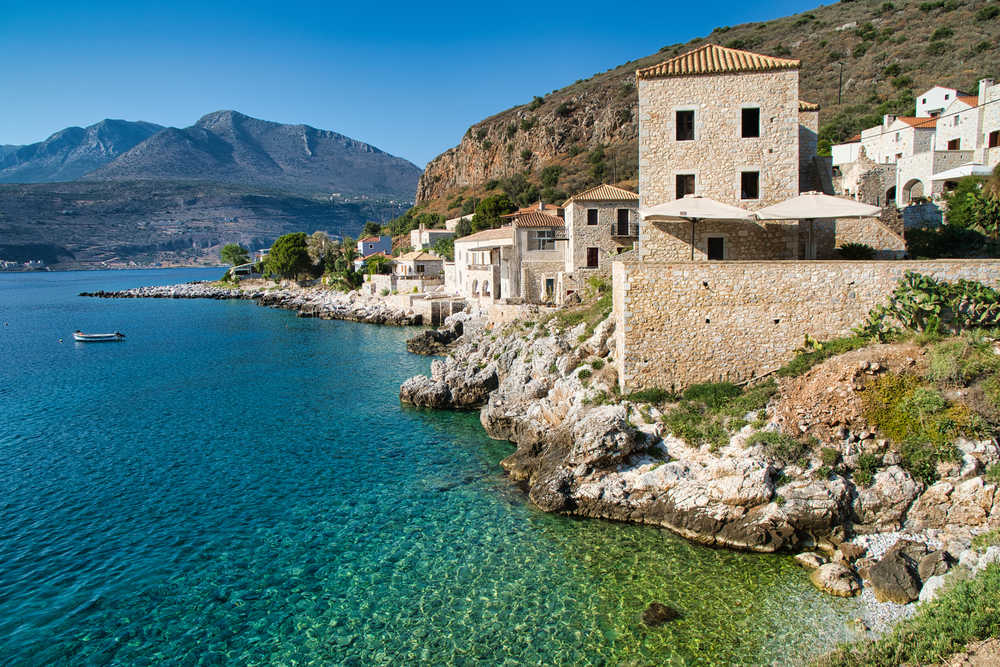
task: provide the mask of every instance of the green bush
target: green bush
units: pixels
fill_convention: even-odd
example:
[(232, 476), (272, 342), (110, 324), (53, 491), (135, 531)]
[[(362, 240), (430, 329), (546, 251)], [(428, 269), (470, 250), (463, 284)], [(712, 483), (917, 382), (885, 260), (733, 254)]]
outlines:
[(946, 26), (941, 26), (936, 29), (932, 34), (930, 38), (932, 41), (939, 40), (948, 39), (954, 35), (954, 31), (950, 28)]
[(713, 450), (726, 444), (729, 438), (729, 434), (722, 425), (707, 416), (704, 408), (693, 403), (685, 402), (669, 412), (663, 418), (663, 422), (669, 432), (693, 446), (707, 445)]
[(555, 114), (560, 117), (567, 117), (571, 115), (575, 110), (574, 105), (568, 102), (561, 102), (555, 110)]
[(543, 102), (543, 98), (539, 96), (534, 96), (531, 102), (529, 103), (528, 108), (531, 112), (535, 110), (542, 106)]
[(1000, 529), (994, 529), (975, 536), (971, 543), (972, 548), (981, 552), (992, 546), (1000, 546)]
[(970, 642), (996, 636), (1000, 630), (1000, 564), (988, 565), (976, 578), (961, 581), (941, 593), (934, 601), (920, 605), (915, 616), (901, 621), (886, 635), (879, 639), (867, 639), (852, 645), (843, 645), (817, 662), (824, 667), (851, 667), (858, 666), (887, 667), (905, 664), (920, 664), (943, 663), (948, 656), (964, 649)]
[(691, 385), (683, 392), (682, 396), (685, 400), (702, 402), (709, 408), (718, 408), (731, 399), (744, 393), (741, 388), (731, 383), (723, 382), (721, 383), (707, 383)]
[(966, 385), (979, 378), (1000, 372), (1000, 357), (993, 352), (990, 343), (980, 336), (972, 334), (966, 334), (960, 337), (941, 342), (930, 347), (928, 353), (928, 378), (936, 383)]
[(853, 477), (855, 484), (865, 487), (870, 486), (874, 479), (874, 475), (881, 464), (881, 457), (873, 453), (863, 453), (858, 456), (858, 460), (854, 470)]
[(604, 367), (605, 363), (603, 359), (596, 359), (590, 363), (594, 370), (600, 370)]
[(1000, 465), (995, 464), (988, 467), (984, 475), (984, 479), (989, 483), (1000, 484)]
[(927, 55), (935, 57), (946, 55), (953, 48), (945, 42), (941, 41), (932, 41), (927, 46), (926, 51)]
[(821, 451), (821, 459), (824, 465), (832, 468), (839, 464), (841, 460), (841, 453), (836, 448), (830, 447), (823, 447)]
[(654, 387), (630, 393), (625, 398), (630, 401), (637, 403), (649, 403), (658, 404), (675, 399), (675, 395), (664, 389)]
[(847, 243), (836, 249), (840, 258), (847, 260), (869, 260), (874, 258), (876, 254), (876, 250), (872, 246), (861, 243)]
[(997, 17), (1000, 13), (1000, 8), (995, 4), (988, 5), (978, 10), (975, 16), (977, 21), (988, 21)]
[(852, 58), (862, 58), (866, 53), (869, 46), (865, 43), (858, 43), (852, 51)]
[(592, 371), (588, 369), (583, 369), (578, 372), (578, 377), (581, 381), (585, 381), (591, 377)]
[(762, 445), (767, 456), (788, 464), (797, 463), (806, 455), (809, 449), (809, 444), (780, 432), (772, 431), (759, 431), (749, 437), (746, 441), (746, 447)]

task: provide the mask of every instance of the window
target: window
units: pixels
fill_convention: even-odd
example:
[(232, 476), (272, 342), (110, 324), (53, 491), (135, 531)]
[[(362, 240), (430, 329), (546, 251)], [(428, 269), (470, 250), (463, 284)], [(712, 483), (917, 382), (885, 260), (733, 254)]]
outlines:
[(676, 111), (676, 141), (695, 140), (694, 120), (695, 112), (691, 110)]
[(950, 94), (945, 94), (944, 97), (945, 100), (948, 100), (950, 98)]
[(616, 236), (629, 236), (629, 209), (617, 209), (617, 223)]
[(723, 237), (709, 237), (707, 240), (707, 259), (711, 261), (723, 261), (725, 258), (725, 241)]
[(555, 250), (555, 231), (552, 229), (543, 229), (535, 231), (536, 245), (536, 250)]
[(752, 199), (759, 199), (759, 172), (755, 171), (747, 171), (741, 173), (741, 199), (747, 200)]
[(994, 130), (988, 134), (988, 147), (992, 148), (1000, 146), (1000, 130)]
[(960, 150), (960, 138), (956, 138), (948, 141), (947, 144), (947, 150)]
[(417, 264), (419, 265), (416, 265), (416, 272), (419, 273), (424, 273), (425, 271), (425, 266), (421, 264)]
[(544, 282), (544, 289), (546, 298), (550, 298), (553, 296), (555, 289), (555, 278), (546, 278)]
[(695, 178), (694, 174), (677, 174), (675, 179), (676, 183), (676, 198), (679, 199), (688, 194), (695, 194)]
[(925, 98), (923, 98), (921, 102), (922, 104), (926, 104), (927, 103), (927, 99)]
[(957, 127), (960, 123), (960, 115), (955, 115), (953, 121), (953, 125)]
[(744, 138), (751, 138), (760, 137), (760, 108), (742, 108), (742, 129), (741, 136)]
[(597, 247), (587, 247), (587, 268), (598, 268), (599, 264), (599, 255)]
[(900, 142), (901, 137), (901, 133), (899, 132), (898, 131), (895, 135), (895, 142), (898, 143)]
[(598, 223), (598, 209), (587, 209), (587, 226), (596, 226)]

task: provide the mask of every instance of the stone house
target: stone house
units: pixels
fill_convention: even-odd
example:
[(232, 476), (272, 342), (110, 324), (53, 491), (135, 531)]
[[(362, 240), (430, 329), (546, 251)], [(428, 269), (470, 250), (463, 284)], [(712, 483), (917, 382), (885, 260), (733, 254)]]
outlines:
[(453, 269), (445, 266), (446, 283), (445, 288), (447, 292), (481, 303), (491, 303), (515, 295), (516, 278), (513, 264), (514, 248), (513, 227), (507, 226), (501, 228), (484, 230), (455, 240)]
[(513, 288), (521, 300), (526, 303), (561, 303), (565, 290), (564, 274), (566, 247), (565, 225), (562, 217), (533, 209), (530, 213), (515, 215), (512, 224), (514, 242), (512, 260), (517, 281)]
[(419, 250), (415, 250), (395, 258), (393, 265), (393, 274), (402, 277), (418, 277), (426, 279), (443, 279), (443, 258), (431, 253)]
[(567, 244), (564, 261), (565, 289), (581, 289), (585, 286), (587, 279), (595, 275), (610, 276), (612, 259), (619, 254), (632, 249), (638, 239), (639, 217), (638, 211), (639, 195), (631, 191), (605, 184), (574, 195), (563, 204)]
[[(821, 164), (815, 157), (819, 106), (799, 100), (799, 60), (777, 58), (710, 44), (637, 72), (639, 99), (639, 183), (640, 207), (649, 207), (690, 194), (698, 194), (752, 211), (790, 198), (824, 180), (817, 172)], [(694, 260), (792, 259), (802, 255), (798, 222), (766, 222), (760, 223), (703, 222), (696, 227)], [(661, 261), (688, 261), (692, 258), (690, 228), (686, 223), (642, 222), (637, 251), (642, 259)]]

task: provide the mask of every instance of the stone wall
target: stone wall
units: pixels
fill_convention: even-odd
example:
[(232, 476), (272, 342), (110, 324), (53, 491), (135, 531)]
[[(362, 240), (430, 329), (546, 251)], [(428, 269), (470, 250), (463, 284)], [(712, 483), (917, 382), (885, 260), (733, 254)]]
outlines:
[(799, 191), (822, 191), (814, 160), (817, 150), (819, 123), (819, 111), (799, 111)]
[[(799, 258), (799, 221), (776, 221), (764, 223), (745, 222), (700, 221), (694, 225), (694, 262), (707, 260), (707, 244), (710, 237), (724, 237), (725, 260), (778, 259)], [(692, 261), (691, 237), (692, 227), (691, 222), (644, 222), (640, 227), (639, 247), (638, 256), (645, 261), (670, 262)]]
[[(868, 245), (875, 249), (879, 259), (900, 259), (906, 252), (905, 241), (901, 233), (885, 222), (876, 218), (854, 219), (820, 220), (814, 221), (814, 240), (816, 248), (815, 259), (839, 259), (838, 248), (849, 243), (858, 243)], [(895, 212), (894, 207), (885, 211)]]
[[(694, 174), (696, 192), (719, 201), (753, 210), (785, 200), (799, 194), (799, 102), (797, 69), (780, 71), (649, 79), (639, 79), (639, 189), (642, 206), (653, 206), (676, 198), (676, 174)], [(687, 109), (695, 110), (695, 140), (676, 141), (675, 111)], [(744, 106), (760, 108), (760, 138), (741, 138), (741, 110)], [(740, 195), (741, 171), (760, 171), (760, 200), (742, 200)]]
[(772, 371), (789, 361), (807, 334), (819, 340), (845, 335), (865, 318), (869, 311), (887, 298), (905, 271), (914, 271), (952, 281), (964, 278), (1000, 287), (1000, 260), (940, 260), (867, 262), (828, 261), (661, 263), (626, 261), (614, 262), (613, 279), (617, 371), (623, 392), (652, 387), (677, 388), (700, 382), (746, 380)]
[(553, 290), (552, 299), (557, 302), (561, 302), (561, 296), (558, 292), (560, 274), (563, 274), (564, 262), (560, 259), (547, 261), (523, 261), (521, 267), (521, 296), (525, 302), (537, 304), (547, 302), (548, 298), (544, 291), (545, 279), (553, 279)]
[[(565, 272), (572, 275), (574, 285), (578, 289), (585, 285), (587, 278), (595, 275), (610, 276), (612, 259), (623, 249), (630, 250), (637, 238), (629, 236), (621, 237), (616, 235), (618, 209), (629, 209), (629, 230), (637, 229), (639, 221), (637, 203), (633, 201), (610, 202), (604, 201), (597, 202), (573, 201), (566, 210), (566, 227), (570, 250), (566, 253)], [(587, 268), (587, 251), (589, 247), (598, 247), (598, 268)], [(588, 209), (596, 209), (598, 220), (596, 225), (587, 225)]]

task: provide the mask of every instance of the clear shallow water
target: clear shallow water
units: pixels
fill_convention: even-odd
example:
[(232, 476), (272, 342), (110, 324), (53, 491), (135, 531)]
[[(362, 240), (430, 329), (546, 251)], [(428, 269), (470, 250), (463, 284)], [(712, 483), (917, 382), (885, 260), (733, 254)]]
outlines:
[[(531, 507), (497, 465), (512, 446), (484, 437), (475, 414), (403, 409), (396, 398), (400, 381), (429, 367), (429, 359), (405, 353), (404, 341), (413, 330), (308, 319), (246, 303), (187, 300), (103, 300), (75, 297), (77, 292), (217, 277), (217, 269), (50, 274), (0, 274), (0, 622), (0, 663), (27, 664), (447, 664), (707, 664), (795, 662), (847, 637), (857, 602), (821, 595), (788, 557), (742, 554), (696, 547), (660, 529), (546, 515)], [(669, 603), (685, 616), (657, 630), (643, 629), (637, 615), (651, 601)], [(75, 330), (123, 330), (129, 337), (121, 344), (74, 344), (69, 333)]]

